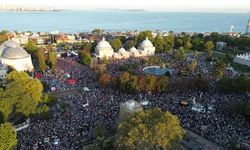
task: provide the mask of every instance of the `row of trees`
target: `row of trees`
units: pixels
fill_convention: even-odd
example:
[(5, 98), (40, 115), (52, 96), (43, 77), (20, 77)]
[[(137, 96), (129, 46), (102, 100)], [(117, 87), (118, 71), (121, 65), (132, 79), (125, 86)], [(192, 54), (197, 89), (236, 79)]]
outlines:
[[(38, 65), (38, 67), (40, 70), (41, 71), (45, 71), (47, 68), (48, 65), (51, 69), (53, 73), (56, 73), (56, 69), (57, 57), (55, 49), (54, 49), (50, 46), (49, 46), (45, 49), (43, 48), (39, 48), (37, 52), (36, 53), (36, 59), (37, 57), (36, 61)], [(45, 54), (46, 49), (48, 52), (48, 55)]]
[(115, 78), (110, 75), (106, 73), (102, 74), (99, 79), (100, 84), (103, 86), (107, 86), (111, 85), (125, 92), (131, 93), (144, 92), (163, 92), (167, 91), (168, 83), (169, 80), (168, 77), (164, 76), (156, 77), (158, 76), (148, 75), (139, 75), (139, 76), (131, 74), (127, 72), (124, 72), (119, 75), (119, 76)]

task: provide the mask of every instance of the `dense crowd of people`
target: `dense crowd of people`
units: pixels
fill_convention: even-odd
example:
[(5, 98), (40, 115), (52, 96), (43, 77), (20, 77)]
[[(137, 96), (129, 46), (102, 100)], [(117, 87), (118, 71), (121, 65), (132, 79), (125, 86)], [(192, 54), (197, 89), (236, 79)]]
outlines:
[[(83, 143), (93, 139), (94, 135), (94, 129), (98, 124), (105, 125), (108, 129), (112, 129), (117, 126), (119, 119), (119, 103), (132, 99), (139, 101), (145, 100), (149, 101), (149, 105), (145, 106), (145, 109), (158, 107), (165, 111), (169, 111), (180, 118), (181, 124), (183, 128), (190, 130), (222, 146), (238, 142), (242, 140), (249, 140), (250, 130), (250, 123), (242, 117), (229, 115), (224, 109), (229, 102), (235, 100), (242, 101), (247, 100), (248, 94), (224, 94), (216, 92), (215, 90), (205, 93), (190, 90), (184, 91), (176, 91), (172, 90), (166, 93), (161, 94), (153, 93), (142, 93), (133, 95), (120, 92), (110, 88), (104, 88), (100, 87), (98, 81), (91, 69), (78, 63), (75, 57), (70, 57), (66, 58), (59, 58), (55, 76), (50, 72), (44, 73), (41, 79), (42, 82), (45, 82), (51, 86), (55, 87), (58, 91), (79, 88), (81, 92), (75, 95), (70, 95), (57, 99), (67, 104), (67, 108), (63, 111), (58, 107), (51, 107), (53, 117), (48, 120), (32, 118), (28, 128), (18, 132), (18, 149), (80, 149)], [(117, 63), (121, 65), (127, 62), (123, 60), (112, 63), (108, 66), (108, 71), (113, 74), (117, 74)], [(200, 103), (204, 108), (203, 112), (199, 112), (192, 110), (193, 103)], [(78, 81), (74, 84), (68, 84), (66, 74), (69, 74), (71, 78), (74, 78)], [(203, 67), (204, 72), (209, 72), (208, 65), (200, 62), (198, 67)], [(186, 101), (188, 105), (184, 106), (180, 106), (180, 101)], [(142, 62), (132, 58), (133, 62), (140, 64)], [(84, 91), (82, 87), (88, 87), (89, 91)], [(208, 112), (208, 107), (212, 108)], [(170, 66), (177, 70), (174, 66)]]

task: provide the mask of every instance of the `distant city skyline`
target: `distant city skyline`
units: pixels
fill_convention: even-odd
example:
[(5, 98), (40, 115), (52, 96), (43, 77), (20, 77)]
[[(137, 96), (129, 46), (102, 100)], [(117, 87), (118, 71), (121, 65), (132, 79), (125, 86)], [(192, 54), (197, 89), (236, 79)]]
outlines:
[(37, 7), (50, 7), (64, 9), (80, 9), (84, 10), (97, 9), (101, 8), (102, 9), (143, 9), (151, 11), (158, 11), (179, 12), (221, 12), (250, 13), (250, 1), (244, 0), (206, 0), (208, 1), (200, 0), (161, 0), (126, 0), (122, 1), (118, 0), (87, 0), (89, 1), (83, 0), (0, 0), (1, 4), (23, 5), (27, 5)]

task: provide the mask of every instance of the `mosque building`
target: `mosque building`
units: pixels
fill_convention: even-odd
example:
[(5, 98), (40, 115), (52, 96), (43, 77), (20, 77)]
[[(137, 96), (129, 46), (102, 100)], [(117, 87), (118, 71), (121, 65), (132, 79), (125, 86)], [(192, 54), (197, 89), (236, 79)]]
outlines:
[(151, 56), (155, 54), (155, 48), (149, 39), (147, 38), (141, 43), (138, 49), (137, 49), (134, 47), (130, 48), (128, 51), (123, 48), (121, 48), (117, 51), (119, 52), (114, 52), (114, 51), (109, 43), (103, 37), (103, 40), (99, 42), (95, 49), (96, 57), (101, 58), (103, 58), (105, 55), (107, 58), (111, 58), (112, 57), (116, 59), (126, 59), (130, 57), (136, 57)]
[(104, 37), (102, 40), (102, 41), (99, 42), (95, 49), (96, 57), (101, 58), (106, 57), (108, 58), (113, 56), (114, 52), (114, 51), (111, 46), (105, 39)]
[(18, 71), (33, 71), (34, 67), (31, 60), (31, 55), (26, 52), (19, 44), (13, 41), (9, 40), (7, 41), (6, 41), (0, 45), (0, 66), (2, 66), (1, 68), (5, 68), (4, 66), (9, 66), (13, 68)]

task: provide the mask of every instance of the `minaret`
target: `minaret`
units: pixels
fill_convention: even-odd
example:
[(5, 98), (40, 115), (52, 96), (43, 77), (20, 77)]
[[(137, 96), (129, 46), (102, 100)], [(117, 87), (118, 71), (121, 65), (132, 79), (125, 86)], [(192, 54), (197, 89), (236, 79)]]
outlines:
[(249, 35), (250, 35), (250, 30), (249, 32), (250, 28), (250, 17), (247, 23), (246, 30), (246, 34)]

